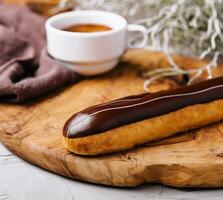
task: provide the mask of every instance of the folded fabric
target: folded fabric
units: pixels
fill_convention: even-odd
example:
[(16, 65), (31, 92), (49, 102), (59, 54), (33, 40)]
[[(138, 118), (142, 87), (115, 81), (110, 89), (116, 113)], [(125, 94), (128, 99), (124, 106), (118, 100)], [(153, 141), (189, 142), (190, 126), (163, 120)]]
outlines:
[(21, 7), (5, 5), (0, 3), (0, 101), (15, 102), (20, 102), (40, 96), (68, 83), (72, 83), (79, 80), (79, 76), (77, 74), (62, 66), (48, 55), (45, 46), (45, 35), (44, 28), (45, 18), (34, 13), (25, 7)]

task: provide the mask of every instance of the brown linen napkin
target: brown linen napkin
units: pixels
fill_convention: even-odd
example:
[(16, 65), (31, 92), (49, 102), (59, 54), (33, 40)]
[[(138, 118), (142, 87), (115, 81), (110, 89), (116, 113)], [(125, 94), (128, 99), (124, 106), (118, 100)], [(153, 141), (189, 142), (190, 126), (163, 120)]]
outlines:
[(75, 82), (79, 80), (79, 76), (75, 73), (67, 69), (60, 65), (47, 54), (45, 47), (45, 35), (44, 28), (45, 18), (34, 13), (25, 7), (21, 7), (5, 5), (0, 3), (0, 101), (15, 102), (20, 102), (31, 99), (49, 92), (67, 83)]

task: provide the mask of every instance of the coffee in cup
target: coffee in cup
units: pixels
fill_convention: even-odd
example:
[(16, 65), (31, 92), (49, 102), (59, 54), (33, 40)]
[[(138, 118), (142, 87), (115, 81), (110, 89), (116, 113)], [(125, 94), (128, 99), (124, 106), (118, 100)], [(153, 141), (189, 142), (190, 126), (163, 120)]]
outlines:
[(75, 24), (73, 25), (72, 25), (63, 29), (64, 31), (73, 32), (89, 33), (92, 32), (100, 32), (112, 30), (113, 29), (105, 25), (97, 24)]

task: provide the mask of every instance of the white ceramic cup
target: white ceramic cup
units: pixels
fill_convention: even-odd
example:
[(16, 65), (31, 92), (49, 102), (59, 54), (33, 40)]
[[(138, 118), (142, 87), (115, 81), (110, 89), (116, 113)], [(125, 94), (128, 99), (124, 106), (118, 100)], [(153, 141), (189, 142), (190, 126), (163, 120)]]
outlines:
[[(124, 53), (127, 48), (144, 48), (147, 44), (147, 35), (145, 27), (139, 25), (127, 24), (127, 21), (123, 17), (113, 13), (101, 11), (89, 10), (84, 10), (82, 11), (75, 11), (59, 14), (52, 17), (47, 20), (45, 25), (46, 31), (48, 53), (64, 65), (83, 75), (94, 75), (103, 73), (108, 71), (115, 67), (119, 60), (120, 56)], [(90, 23), (104, 25), (113, 29), (107, 31), (86, 33), (62, 31), (62, 29), (75, 24), (92, 24)], [(134, 46), (130, 44), (129, 32), (133, 32), (134, 31), (138, 31), (142, 33), (142, 41)]]

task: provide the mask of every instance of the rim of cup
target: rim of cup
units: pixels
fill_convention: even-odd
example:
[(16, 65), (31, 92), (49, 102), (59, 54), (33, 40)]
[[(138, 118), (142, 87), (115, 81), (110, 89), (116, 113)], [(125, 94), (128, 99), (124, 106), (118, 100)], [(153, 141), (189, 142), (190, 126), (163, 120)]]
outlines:
[[(121, 30), (127, 26), (127, 22), (125, 18), (117, 14), (105, 11), (93, 10), (79, 10), (75, 11), (71, 11), (55, 15), (46, 20), (45, 27), (47, 29), (56, 32), (59, 34), (70, 36), (86, 37), (93, 36), (104, 36), (113, 34), (120, 31)], [(98, 32), (83, 33), (81, 32), (71, 32), (63, 30), (61, 29), (66, 27), (67, 26), (59, 28), (54, 25), (53, 23), (55, 23), (61, 20), (62, 19), (66, 20), (67, 18), (78, 17), (80, 18), (84, 16), (90, 16), (88, 15), (93, 15), (95, 16), (102, 15), (115, 18), (119, 20), (121, 25), (117, 27), (112, 27), (104, 23), (98, 23), (97, 21), (93, 22), (87, 22), (85, 23), (94, 24), (98, 24), (107, 26), (111, 28), (111, 30)], [(84, 24), (80, 22), (79, 24)], [(74, 22), (72, 25), (75, 24)]]

